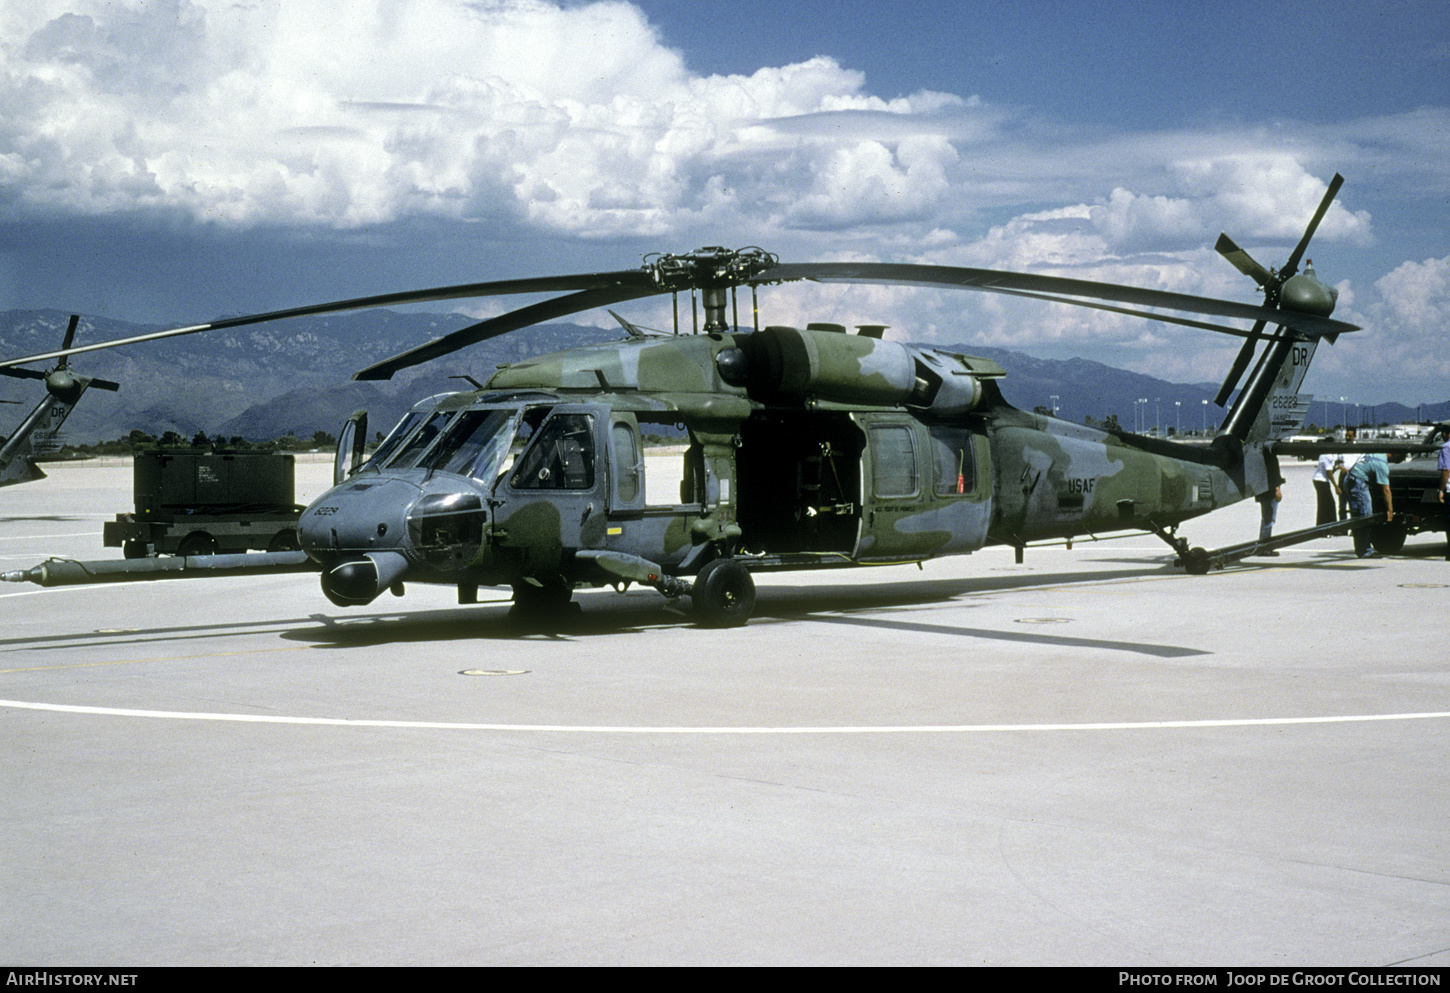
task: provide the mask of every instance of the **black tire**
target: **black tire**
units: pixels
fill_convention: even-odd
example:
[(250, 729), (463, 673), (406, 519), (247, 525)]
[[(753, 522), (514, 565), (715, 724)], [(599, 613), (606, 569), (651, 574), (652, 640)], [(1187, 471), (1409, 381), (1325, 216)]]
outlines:
[(706, 627), (718, 628), (742, 626), (746, 624), (753, 612), (756, 597), (754, 583), (746, 566), (737, 559), (724, 558), (712, 560), (701, 569), (694, 582), (692, 595), (692, 611), (698, 623)]
[(1405, 525), (1397, 520), (1374, 525), (1370, 533), (1371, 544), (1376, 551), (1382, 554), (1396, 554), (1403, 548), (1408, 533)]
[(534, 624), (543, 623), (559, 623), (579, 612), (579, 605), (571, 603), (574, 588), (560, 580), (551, 580), (540, 586), (521, 581), (513, 585), (513, 605), (510, 610), (509, 617)]
[(189, 533), (180, 543), (176, 554), (180, 556), (191, 556), (214, 555), (218, 550), (218, 544), (216, 538), (204, 531)]
[(1210, 569), (1210, 561), (1206, 550), (1201, 547), (1194, 547), (1182, 557), (1182, 564), (1189, 575), (1206, 575)]
[(123, 555), (125, 559), (139, 559), (147, 557), (147, 547), (145, 541), (135, 540), (125, 540), (122, 545)]
[(277, 532), (269, 542), (267, 552), (299, 551), (300, 545), (296, 530), (292, 528), (286, 528)]

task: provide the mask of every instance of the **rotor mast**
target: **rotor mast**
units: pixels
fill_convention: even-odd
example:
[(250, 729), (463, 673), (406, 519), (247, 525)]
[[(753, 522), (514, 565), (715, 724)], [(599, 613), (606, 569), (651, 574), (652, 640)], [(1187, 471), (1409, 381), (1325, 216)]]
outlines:
[(707, 334), (725, 333), (732, 329), (727, 314), (731, 297), (729, 291), (779, 263), (777, 257), (755, 247), (733, 250), (718, 246), (708, 246), (682, 255), (667, 254), (647, 257), (645, 267), (659, 287), (668, 292), (699, 289), (705, 317), (703, 332)]

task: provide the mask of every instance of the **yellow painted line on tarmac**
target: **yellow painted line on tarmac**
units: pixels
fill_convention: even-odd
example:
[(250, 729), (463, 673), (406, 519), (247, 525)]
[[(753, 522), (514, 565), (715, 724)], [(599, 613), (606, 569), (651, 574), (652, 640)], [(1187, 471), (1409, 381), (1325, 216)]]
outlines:
[(108, 585), (122, 590), (124, 584), (113, 584), (95, 583), (56, 587), (40, 587), (33, 589), (27, 589), (14, 592), (0, 593), (0, 599), (41, 594), (62, 593), (105, 589)]
[(88, 668), (151, 663), (159, 663), (230, 657), (243, 655), (293, 651), (310, 650), (312, 646), (305, 645), (272, 648), (158, 657), (47, 665), (0, 669), (0, 674), (6, 674)]

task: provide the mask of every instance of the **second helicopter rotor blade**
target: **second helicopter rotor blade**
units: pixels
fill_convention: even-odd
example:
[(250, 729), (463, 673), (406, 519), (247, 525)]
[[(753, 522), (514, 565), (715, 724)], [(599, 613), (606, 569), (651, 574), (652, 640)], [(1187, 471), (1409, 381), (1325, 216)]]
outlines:
[(35, 379), (43, 380), (47, 377), (47, 373), (41, 371), (22, 368), (0, 368), (0, 374), (14, 378)]
[(79, 314), (72, 314), (69, 319), (68, 325), (62, 342), (61, 351), (68, 351), (72, 346), (80, 318)]

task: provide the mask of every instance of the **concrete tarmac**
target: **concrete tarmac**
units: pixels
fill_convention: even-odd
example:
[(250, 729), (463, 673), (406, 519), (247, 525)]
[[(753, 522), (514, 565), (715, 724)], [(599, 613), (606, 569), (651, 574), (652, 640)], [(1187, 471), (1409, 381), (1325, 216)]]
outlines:
[[(460, 608), (452, 589), (417, 587), (354, 611), (331, 606), (310, 575), (66, 588), (0, 587), (0, 866), (0, 959), (34, 965), (857, 964), (861, 965), (1450, 966), (1450, 660), (1440, 628), (1450, 580), (1442, 536), (1422, 535), (1391, 559), (1356, 561), (1340, 537), (1195, 578), (1172, 567), (1169, 549), (1151, 535), (1028, 550), (1020, 567), (1006, 548), (914, 567), (759, 576), (758, 614), (743, 630), (700, 630), (649, 590), (580, 592), (583, 615), (560, 634), (521, 634), (506, 621), (507, 590)], [(0, 571), (30, 567), (50, 555), (102, 559), (101, 522), (130, 507), (130, 468), (56, 465), (47, 481), (0, 491)], [(1258, 507), (1250, 501), (1183, 527), (1192, 544), (1213, 548), (1256, 537)], [(1288, 463), (1280, 532), (1313, 523), (1309, 466)], [(300, 501), (325, 488), (328, 463), (299, 464)]]

